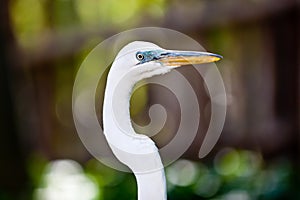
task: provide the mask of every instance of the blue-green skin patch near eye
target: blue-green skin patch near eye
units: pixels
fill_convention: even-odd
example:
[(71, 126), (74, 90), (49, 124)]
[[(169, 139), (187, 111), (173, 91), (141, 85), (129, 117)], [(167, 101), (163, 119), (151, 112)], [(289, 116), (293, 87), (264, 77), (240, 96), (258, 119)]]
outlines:
[(163, 54), (160, 54), (164, 51), (160, 50), (155, 50), (151, 51), (142, 51), (144, 52), (140, 51), (135, 54), (137, 55), (141, 54), (143, 55), (143, 59), (141, 60), (140, 61), (138, 64), (141, 64), (155, 60), (158, 60), (161, 56)]

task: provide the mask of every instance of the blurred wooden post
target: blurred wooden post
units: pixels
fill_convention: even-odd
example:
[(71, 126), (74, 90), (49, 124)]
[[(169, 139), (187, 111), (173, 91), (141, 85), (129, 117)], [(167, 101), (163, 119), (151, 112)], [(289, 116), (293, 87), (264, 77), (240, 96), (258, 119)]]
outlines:
[[(282, 129), (287, 131), (289, 137), (289, 143), (283, 150), (293, 157), (293, 161), (297, 161), (299, 158), (299, 140), (297, 139), (299, 136), (299, 94), (298, 96), (299, 88), (299, 57), (300, 53), (299, 44), (299, 6), (298, 6), (280, 16), (276, 16), (273, 18), (272, 25), (273, 38), (275, 46), (275, 86), (276, 90), (275, 97), (275, 114), (279, 121), (283, 125)], [(283, 134), (287, 134), (284, 131)]]
[(0, 180), (1, 178), (0, 187), (0, 199), (19, 199), (21, 198), (20, 194), (26, 189), (26, 184), (28, 187), (28, 180), (25, 165), (25, 161), (23, 156), (24, 152), (21, 152), (20, 137), (18, 133), (18, 128), (15, 122), (16, 116), (13, 99), (12, 85), (14, 77), (14, 70), (19, 60), (11, 56), (15, 46), (15, 41), (10, 23), (9, 12), (9, 0), (2, 0), (0, 8), (0, 73), (0, 91), (1, 93), (0, 102), (0, 158), (1, 162), (0, 167)]

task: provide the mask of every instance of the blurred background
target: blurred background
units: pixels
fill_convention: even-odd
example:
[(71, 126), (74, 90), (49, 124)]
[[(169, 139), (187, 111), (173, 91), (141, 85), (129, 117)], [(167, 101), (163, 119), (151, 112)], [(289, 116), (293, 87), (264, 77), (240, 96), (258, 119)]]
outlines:
[[(300, 3), (296, 0), (226, 0), (184, 0), (128, 0), (2, 0), (0, 8), (0, 92), (0, 200), (21, 199), (106, 199), (136, 199), (136, 191), (135, 180), (132, 174), (115, 171), (103, 165), (91, 157), (82, 144), (75, 130), (72, 115), (72, 87), (77, 70), (88, 52), (100, 42), (116, 33), (132, 28), (144, 26), (156, 26), (174, 29), (194, 38), (209, 51), (223, 55), (224, 59), (218, 63), (227, 90), (228, 110), (224, 130), (217, 144), (209, 155), (200, 160), (197, 156), (208, 123), (204, 121), (195, 141), (181, 159), (166, 168), (166, 174), (168, 181), (168, 198), (173, 200), (186, 199), (231, 199), (235, 200), (266, 199), (300, 199), (300, 149), (299, 114), (300, 16)], [(165, 91), (157, 92), (156, 88), (149, 86), (133, 98), (132, 118), (138, 118), (147, 112), (147, 106), (170, 98)], [(191, 76), (190, 81), (195, 87), (199, 97), (204, 103), (199, 107), (208, 117), (211, 112), (204, 107), (209, 104), (209, 99), (206, 95), (202, 78)], [(163, 131), (173, 133), (176, 126), (176, 119)], [(168, 111), (178, 117), (178, 108), (170, 106)], [(134, 101), (144, 103), (136, 109)], [(182, 74), (189, 75), (188, 71), (181, 70)]]

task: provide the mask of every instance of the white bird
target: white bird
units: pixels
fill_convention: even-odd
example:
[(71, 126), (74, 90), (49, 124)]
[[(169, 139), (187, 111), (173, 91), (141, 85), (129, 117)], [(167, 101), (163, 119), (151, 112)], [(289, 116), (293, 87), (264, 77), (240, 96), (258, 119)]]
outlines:
[(146, 78), (167, 73), (177, 67), (190, 64), (197, 64), (213, 62), (222, 59), (220, 55), (204, 52), (166, 50), (150, 42), (136, 41), (124, 46), (116, 57), (108, 74), (105, 92), (103, 108), (103, 122), (104, 134), (109, 145), (117, 159), (131, 169), (135, 176), (137, 181), (138, 195), (139, 200), (167, 200), (166, 189), (166, 183), (163, 165), (157, 148), (155, 144), (148, 136), (136, 133), (132, 126), (130, 117), (129, 104), (132, 89), (137, 82)]

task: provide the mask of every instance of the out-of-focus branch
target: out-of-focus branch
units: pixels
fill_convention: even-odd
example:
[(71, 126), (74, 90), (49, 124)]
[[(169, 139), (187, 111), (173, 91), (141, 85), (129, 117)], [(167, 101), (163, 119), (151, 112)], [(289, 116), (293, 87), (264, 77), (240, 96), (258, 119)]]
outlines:
[(26, 47), (20, 48), (19, 55), (24, 63), (24, 66), (29, 67), (37, 67), (35, 66), (41, 67), (41, 63), (61, 58), (62, 57), (71, 56), (79, 52), (82, 48), (87, 46), (90, 40), (101, 40), (101, 37), (107, 37), (112, 35), (117, 32), (114, 30), (107, 30), (109, 29), (103, 30), (99, 29), (89, 30), (83, 30), (79, 28), (78, 29), (66, 32), (59, 33), (49, 32), (34, 41), (34, 42), (30, 47)]
[(179, 30), (185, 30), (185, 31), (198, 29), (208, 29), (214, 27), (221, 26), (225, 26), (231, 24), (245, 23), (246, 22), (266, 18), (289, 9), (297, 5), (297, 0), (279, 0), (275, 1), (271, 0), (254, 0), (250, 1), (230, 0), (225, 1), (221, 0), (216, 0), (214, 1), (193, 1), (182, 4), (182, 1), (177, 1), (169, 7), (170, 12), (167, 13), (164, 24), (167, 27)]

